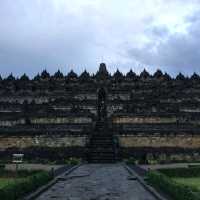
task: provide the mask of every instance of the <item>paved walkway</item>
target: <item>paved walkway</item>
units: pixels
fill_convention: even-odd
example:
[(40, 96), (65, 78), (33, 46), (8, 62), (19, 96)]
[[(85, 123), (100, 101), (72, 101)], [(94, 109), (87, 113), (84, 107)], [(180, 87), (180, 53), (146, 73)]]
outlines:
[(42, 194), (36, 200), (50, 200), (54, 199), (63, 200), (156, 200), (149, 192), (145, 190), (137, 180), (131, 180), (128, 172), (122, 165), (118, 164), (91, 164), (89, 165), (83, 165), (51, 187), (51, 188)]

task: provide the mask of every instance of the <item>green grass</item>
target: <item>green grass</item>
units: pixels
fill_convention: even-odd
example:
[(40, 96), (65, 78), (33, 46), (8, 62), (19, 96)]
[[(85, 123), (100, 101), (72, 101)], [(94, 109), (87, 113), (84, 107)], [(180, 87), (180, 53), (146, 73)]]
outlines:
[[(6, 185), (10, 185), (8, 184), (13, 183), (17, 180), (14, 178), (0, 178), (0, 189), (6, 186)], [(25, 178), (17, 178), (18, 181), (23, 179)]]
[(4, 187), (10, 183), (13, 183), (14, 181), (14, 179), (12, 178), (0, 178), (0, 189)]
[(16, 173), (12, 171), (3, 170), (0, 170), (0, 189), (1, 189), (8, 185), (13, 183), (17, 180), (18, 181), (30, 176), (34, 174), (36, 174), (40, 171), (30, 171), (22, 170), (18, 172), (18, 176), (16, 180), (16, 177), (15, 179)]
[(52, 181), (53, 176), (47, 172), (43, 171), (39, 171), (37, 172), (29, 172), (25, 173), (20, 172), (17, 177), (11, 175), (13, 175), (14, 174), (5, 172), (4, 174), (2, 171), (2, 178), (0, 175), (0, 200), (14, 200), (19, 199), (29, 193), (35, 190), (43, 185), (48, 183), (51, 179)]
[[(2, 170), (0, 170), (0, 189), (4, 188), (6, 186), (15, 182), (16, 180), (15, 175), (16, 177), (16, 173), (12, 171)], [(30, 171), (22, 170), (20, 171), (19, 171), (18, 175), (17, 180), (22, 180), (22, 179), (37, 173), (37, 171)]]
[[(180, 183), (174, 179), (179, 179), (179, 177), (170, 177), (157, 171), (149, 171), (148, 174), (148, 182), (157, 189), (158, 189), (170, 196), (172, 200), (200, 200), (200, 194), (199, 190), (195, 187), (190, 185), (190, 186)], [(180, 179), (185, 179), (185, 182), (187, 182), (186, 179), (190, 179), (190, 177), (186, 178), (186, 177)]]
[(199, 191), (200, 189), (200, 177), (195, 177), (187, 178), (178, 177), (174, 178), (171, 178), (178, 183), (179, 183), (183, 184), (187, 186), (191, 186), (197, 188)]

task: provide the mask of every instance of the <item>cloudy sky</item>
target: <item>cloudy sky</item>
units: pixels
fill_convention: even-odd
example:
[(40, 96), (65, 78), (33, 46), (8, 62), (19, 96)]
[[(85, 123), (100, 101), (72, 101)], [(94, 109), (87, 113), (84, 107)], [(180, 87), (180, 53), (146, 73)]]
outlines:
[(96, 71), (100, 62), (106, 62), (109, 70), (113, 73), (118, 68), (125, 73), (131, 68), (138, 73), (145, 68), (152, 73), (159, 68), (173, 75), (179, 72), (189, 75), (195, 71), (200, 73), (200, 0), (113, 0), (24, 0), (0, 0), (0, 72), (4, 77), (12, 72), (19, 77), (24, 72), (32, 76), (46, 68), (50, 73), (54, 73), (58, 68), (66, 74), (72, 67), (78, 74), (85, 69), (92, 73)]

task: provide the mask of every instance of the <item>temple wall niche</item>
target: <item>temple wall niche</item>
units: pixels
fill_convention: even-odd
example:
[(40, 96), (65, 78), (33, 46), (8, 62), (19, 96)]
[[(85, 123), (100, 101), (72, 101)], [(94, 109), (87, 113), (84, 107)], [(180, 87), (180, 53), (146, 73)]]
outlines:
[(0, 150), (4, 150), (10, 148), (19, 148), (38, 147), (76, 147), (74, 146), (80, 147), (84, 147), (86, 144), (87, 137), (85, 136), (67, 136), (55, 135), (51, 136), (39, 135), (37, 136), (0, 136)]
[(113, 123), (119, 124), (132, 123), (140, 124), (141, 123), (175, 123), (177, 121), (176, 117), (166, 118), (168, 117), (161, 117), (163, 118), (159, 117), (116, 117), (114, 118), (113, 119)]
[(200, 148), (200, 137), (199, 135), (191, 136), (193, 135), (189, 135), (179, 134), (181, 135), (171, 136), (151, 136), (153, 135), (145, 136), (141, 135), (135, 136), (118, 136), (119, 139), (119, 143), (121, 147), (152, 147), (156, 148), (163, 147), (171, 147), (190, 148)]

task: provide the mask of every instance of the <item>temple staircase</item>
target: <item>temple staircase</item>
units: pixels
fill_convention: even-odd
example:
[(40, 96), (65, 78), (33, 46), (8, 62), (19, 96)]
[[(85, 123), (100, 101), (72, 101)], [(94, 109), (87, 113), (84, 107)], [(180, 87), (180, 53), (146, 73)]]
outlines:
[(112, 132), (110, 131), (108, 131), (108, 127), (106, 126), (104, 122), (97, 122), (95, 128), (95, 130), (90, 139), (89, 148), (88, 162), (91, 163), (112, 163), (116, 162), (116, 150), (115, 143)]

